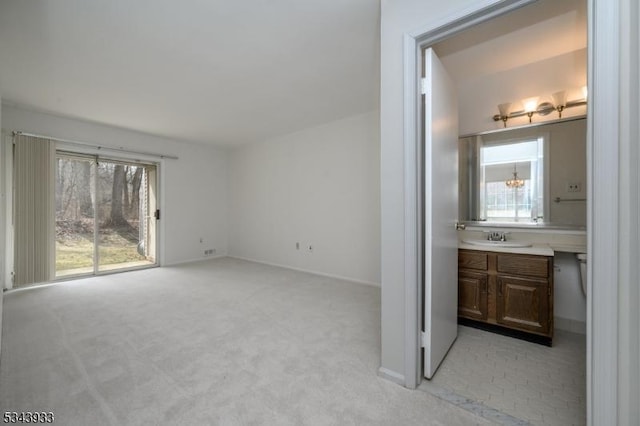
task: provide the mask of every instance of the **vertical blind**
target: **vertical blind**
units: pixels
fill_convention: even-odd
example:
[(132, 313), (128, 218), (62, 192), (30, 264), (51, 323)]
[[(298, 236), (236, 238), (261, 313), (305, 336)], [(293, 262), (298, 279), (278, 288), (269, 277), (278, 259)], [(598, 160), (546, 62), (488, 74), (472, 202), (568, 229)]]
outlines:
[(14, 138), (14, 201), (13, 208), (14, 236), (14, 286), (18, 286), (52, 280), (54, 274), (54, 258), (55, 254), (54, 221), (55, 145), (48, 139), (17, 134)]

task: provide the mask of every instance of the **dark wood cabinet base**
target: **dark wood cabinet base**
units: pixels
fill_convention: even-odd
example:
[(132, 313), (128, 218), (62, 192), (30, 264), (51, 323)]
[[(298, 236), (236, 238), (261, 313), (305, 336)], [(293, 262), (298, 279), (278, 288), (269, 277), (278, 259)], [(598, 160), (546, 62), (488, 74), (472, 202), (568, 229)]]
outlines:
[(458, 317), (458, 324), (483, 330), (527, 341), (551, 347), (552, 345), (552, 338), (550, 337), (533, 334), (494, 324), (478, 321), (477, 321), (462, 317)]
[(477, 250), (460, 249), (458, 260), (458, 314), (459, 322), (522, 339), (551, 346), (554, 326), (553, 315), (553, 257), (537, 255), (496, 252)]

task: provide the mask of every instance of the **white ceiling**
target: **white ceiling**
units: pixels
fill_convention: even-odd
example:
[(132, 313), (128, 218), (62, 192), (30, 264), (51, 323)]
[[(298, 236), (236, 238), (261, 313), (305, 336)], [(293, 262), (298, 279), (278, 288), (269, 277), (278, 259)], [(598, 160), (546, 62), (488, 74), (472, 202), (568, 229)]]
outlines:
[(587, 48), (587, 0), (540, 0), (530, 5), (477, 26), (437, 44), (434, 48), (454, 81), (460, 84), (466, 80), (474, 79), (481, 75), (496, 74)]
[(182, 140), (228, 145), (257, 141), (377, 108), (379, 79), (379, 0), (180, 0), (30, 0), (1, 0), (0, 10), (0, 92), (4, 101), (30, 108), (131, 129)]
[[(3, 101), (26, 107), (183, 140), (228, 145), (258, 141), (377, 108), (379, 88), (379, 0), (135, 0), (1, 0), (0, 5), (0, 89)], [(494, 74), (586, 48), (586, 0), (540, 0), (531, 5), (471, 29), (434, 47), (457, 84), (484, 74)]]

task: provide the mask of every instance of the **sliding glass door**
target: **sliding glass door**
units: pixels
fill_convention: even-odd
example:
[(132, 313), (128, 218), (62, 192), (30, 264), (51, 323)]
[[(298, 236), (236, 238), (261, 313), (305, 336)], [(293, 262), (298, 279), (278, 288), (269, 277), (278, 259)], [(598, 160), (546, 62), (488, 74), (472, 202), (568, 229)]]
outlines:
[(58, 153), (56, 164), (56, 278), (152, 266), (156, 264), (156, 227), (155, 221), (157, 184), (156, 165)]

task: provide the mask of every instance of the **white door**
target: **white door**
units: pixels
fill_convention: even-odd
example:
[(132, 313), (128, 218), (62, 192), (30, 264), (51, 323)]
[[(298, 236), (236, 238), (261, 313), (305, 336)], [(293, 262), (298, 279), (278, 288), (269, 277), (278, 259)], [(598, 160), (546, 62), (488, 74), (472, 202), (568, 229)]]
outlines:
[(424, 374), (426, 378), (431, 379), (457, 336), (457, 304), (458, 300), (457, 273), (457, 233), (455, 227), (458, 215), (458, 112), (456, 90), (444, 67), (432, 49), (427, 49), (424, 56), (425, 64), (425, 82), (424, 87), (425, 111), (424, 182), (424, 300)]

